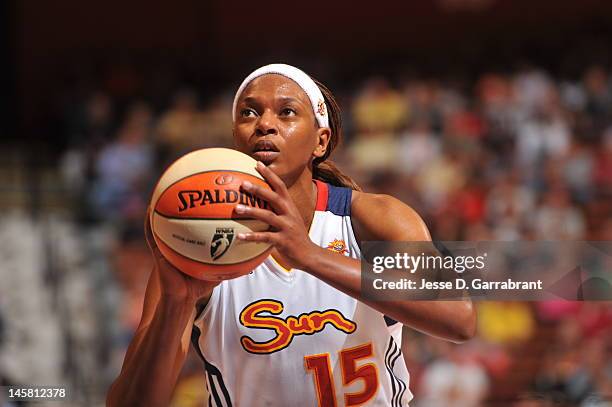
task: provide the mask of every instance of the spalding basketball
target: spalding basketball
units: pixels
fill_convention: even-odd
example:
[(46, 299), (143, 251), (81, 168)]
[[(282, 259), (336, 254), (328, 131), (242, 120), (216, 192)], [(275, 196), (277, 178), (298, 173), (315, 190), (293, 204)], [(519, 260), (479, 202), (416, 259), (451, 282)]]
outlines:
[(255, 169), (256, 161), (250, 157), (235, 150), (220, 148), (211, 148), (194, 151), (178, 159), (163, 173), (154, 190), (151, 203), (150, 220), (154, 238), (162, 254), (176, 268), (197, 279), (213, 281), (237, 277), (248, 273), (261, 263), (268, 255), (271, 249), (269, 244), (237, 240), (237, 233), (264, 231), (270, 227), (264, 222), (236, 214), (234, 209), (237, 204), (269, 209), (268, 203), (240, 189), (243, 180), (266, 188), (270, 188), (263, 178)]

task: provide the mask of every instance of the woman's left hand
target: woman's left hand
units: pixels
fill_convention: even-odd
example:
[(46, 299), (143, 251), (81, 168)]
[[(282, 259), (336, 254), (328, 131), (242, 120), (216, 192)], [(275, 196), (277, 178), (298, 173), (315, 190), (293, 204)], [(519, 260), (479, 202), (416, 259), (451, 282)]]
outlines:
[(256, 168), (272, 188), (271, 190), (255, 185), (247, 181), (243, 182), (242, 189), (268, 202), (273, 210), (250, 207), (238, 204), (235, 209), (236, 213), (260, 220), (270, 225), (272, 230), (262, 232), (239, 233), (236, 238), (246, 241), (271, 243), (291, 268), (304, 269), (306, 261), (320, 248), (310, 240), (303, 218), (291, 198), (284, 182), (270, 169), (258, 161)]

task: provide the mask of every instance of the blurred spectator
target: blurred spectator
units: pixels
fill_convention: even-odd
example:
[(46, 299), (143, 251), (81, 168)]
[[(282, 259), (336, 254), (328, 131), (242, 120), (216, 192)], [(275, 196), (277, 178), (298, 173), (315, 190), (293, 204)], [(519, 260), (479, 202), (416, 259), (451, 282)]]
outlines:
[(507, 77), (500, 75), (491, 73), (482, 75), (476, 86), (476, 90), (482, 114), (486, 122), (491, 143), (500, 143), (509, 140), (512, 136), (518, 121), (518, 114), (512, 86)]
[(434, 211), (442, 207), (452, 195), (452, 194), (465, 186), (466, 180), (466, 171), (463, 160), (458, 154), (447, 152), (435, 160), (428, 162), (420, 172), (419, 176), (416, 180), (415, 186), (417, 191), (427, 205)]
[(233, 100), (232, 95), (226, 94), (221, 94), (213, 99), (208, 105), (203, 112), (203, 120), (205, 128), (202, 135), (201, 139), (195, 141), (195, 147), (233, 147), (232, 128), (232, 120), (231, 109)]
[(587, 403), (594, 403), (598, 405), (597, 401), (603, 402), (605, 395), (610, 395), (610, 380), (612, 376), (610, 372), (612, 365), (608, 356), (607, 343), (603, 338), (598, 338), (582, 340), (577, 336), (573, 341), (549, 351), (545, 358), (544, 365), (535, 382), (535, 389), (553, 402), (565, 405), (591, 405)]
[(451, 114), (465, 106), (462, 96), (450, 89), (442, 90), (438, 83), (434, 81), (417, 80), (405, 79), (402, 89), (403, 95), (408, 104), (409, 113), (408, 118), (410, 123), (414, 124), (423, 121), (431, 124), (432, 131), (439, 133), (442, 131), (443, 116)]
[(567, 317), (571, 317), (579, 312), (582, 305), (580, 302), (563, 301), (559, 300), (560, 301), (549, 301), (537, 303), (538, 315), (542, 321), (559, 321)]
[(94, 165), (99, 152), (109, 141), (113, 132), (114, 122), (114, 104), (111, 98), (106, 93), (98, 91), (94, 93), (82, 104), (77, 104), (77, 108), (69, 109), (66, 113), (66, 127), (69, 134), (68, 138), (71, 145), (62, 157), (60, 169), (66, 186), (76, 199), (80, 198), (96, 177)]
[(575, 140), (564, 160), (562, 172), (563, 176), (572, 196), (580, 203), (588, 202), (593, 192), (593, 176), (595, 164), (595, 157), (587, 146)]
[[(546, 108), (541, 107), (534, 110), (528, 118), (518, 127), (516, 152), (517, 156), (517, 164), (525, 166), (531, 170), (538, 170), (535, 166), (542, 158), (557, 157), (562, 156), (568, 152), (571, 138), (568, 126), (564, 119), (555, 112), (546, 110)], [(525, 175), (532, 175), (532, 173), (528, 173)]]
[(535, 205), (535, 198), (532, 190), (520, 184), (516, 175), (513, 173), (500, 177), (488, 194), (486, 204), (487, 218), (493, 226), (493, 235), (496, 240), (508, 241), (513, 240), (519, 240), (523, 233), (523, 229), (528, 218), (534, 209)]
[(194, 374), (188, 376), (182, 377), (175, 389), (172, 401), (169, 407), (199, 407), (203, 405), (207, 402), (208, 394), (205, 387), (206, 379), (202, 373)]
[(206, 386), (207, 379), (205, 373), (202, 368), (202, 360), (193, 348), (190, 348), (183, 368), (179, 379), (179, 383), (176, 387), (171, 402), (170, 407), (198, 407), (207, 404), (208, 398), (213, 396), (208, 393)]
[(500, 344), (515, 345), (528, 339), (533, 335), (535, 324), (531, 309), (526, 303), (516, 302), (496, 302), (488, 301), (479, 304), (478, 309), (478, 331), (481, 337), (486, 341), (495, 344)]
[(549, 102), (551, 94), (554, 90), (554, 85), (550, 77), (544, 71), (534, 68), (527, 68), (517, 73), (514, 77), (513, 84), (513, 93), (519, 108), (528, 113), (537, 111), (544, 107)]
[(390, 134), (386, 135), (381, 135), (377, 137), (357, 137), (353, 143), (348, 148), (348, 154), (355, 170), (364, 174), (373, 174), (377, 172), (383, 172), (387, 170), (395, 170), (397, 165), (396, 161), (397, 151), (397, 139)]
[(114, 107), (113, 100), (104, 92), (99, 91), (94, 93), (81, 105), (77, 109), (69, 111), (67, 119), (70, 129), (72, 144), (77, 146), (88, 145), (100, 145), (104, 143), (109, 139), (113, 129), (114, 121)]
[(438, 407), (445, 406), (468, 407), (476, 407), (482, 405), (487, 393), (489, 381), (486, 373), (477, 361), (474, 355), (464, 352), (454, 352), (448, 343), (440, 343), (441, 351), (441, 356), (426, 367), (421, 380), (422, 391), (420, 399), (415, 403), (419, 407)]
[(601, 148), (598, 153), (596, 167), (594, 173), (594, 179), (597, 189), (602, 196), (609, 197), (612, 195), (612, 125), (606, 129), (606, 130), (602, 138)]
[(168, 111), (161, 116), (157, 125), (156, 132), (156, 141), (162, 151), (162, 157), (167, 157), (161, 161), (164, 163), (175, 158), (190, 150), (204, 142), (205, 119), (203, 114), (198, 109), (198, 103), (197, 96), (193, 90), (189, 89), (184, 89), (179, 91), (174, 95), (172, 103)]
[(397, 148), (395, 161), (397, 164), (397, 170), (407, 175), (418, 175), (427, 164), (437, 159), (441, 153), (441, 147), (440, 142), (431, 131), (430, 124), (425, 119), (414, 122), (411, 128), (401, 134)]
[(593, 115), (595, 119), (608, 118), (612, 111), (612, 90), (607, 72), (602, 66), (591, 66), (586, 72), (583, 80), (587, 96), (587, 103), (586, 108), (587, 112)]
[(132, 107), (118, 133), (117, 140), (106, 147), (100, 152), (96, 164), (96, 170), (97, 180), (92, 192), (92, 204), (97, 210), (101, 218), (115, 220), (122, 216), (140, 216), (146, 208), (145, 196), (149, 195), (145, 188), (153, 167), (153, 151), (149, 142), (151, 113), (147, 105), (139, 104)]
[(352, 107), (353, 120), (360, 134), (373, 136), (380, 134), (387, 134), (398, 130), (405, 124), (408, 114), (407, 106), (399, 93), (390, 86), (386, 79), (379, 77), (368, 80), (363, 89), (356, 98)]
[(542, 204), (535, 212), (533, 222), (533, 227), (537, 237), (540, 239), (549, 239), (554, 238), (560, 240), (579, 240), (584, 238), (585, 228), (585, 221), (582, 213), (571, 205), (570, 196), (567, 190), (562, 187), (558, 187), (545, 193)]

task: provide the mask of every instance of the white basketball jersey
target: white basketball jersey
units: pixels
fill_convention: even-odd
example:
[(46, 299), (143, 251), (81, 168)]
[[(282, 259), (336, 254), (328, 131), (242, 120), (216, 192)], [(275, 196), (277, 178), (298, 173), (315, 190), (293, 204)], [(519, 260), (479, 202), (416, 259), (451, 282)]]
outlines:
[[(385, 317), (379, 312), (349, 296), (308, 273), (296, 269), (286, 270), (270, 256), (250, 274), (223, 282), (215, 288), (207, 305), (195, 320), (192, 341), (205, 363), (210, 406), (319, 406), (324, 407), (347, 406), (407, 406), (412, 396), (408, 388), (409, 376), (401, 351), (401, 325)], [(352, 229), (350, 214), (352, 190), (317, 182), (317, 204), (309, 235), (313, 242), (340, 255), (360, 258), (360, 251)]]

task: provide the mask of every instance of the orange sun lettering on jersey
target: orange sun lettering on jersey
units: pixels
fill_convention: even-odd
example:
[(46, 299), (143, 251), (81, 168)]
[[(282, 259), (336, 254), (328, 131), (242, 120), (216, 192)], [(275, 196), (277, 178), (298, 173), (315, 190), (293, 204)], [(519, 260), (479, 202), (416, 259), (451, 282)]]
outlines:
[[(241, 343), (245, 351), (256, 354), (268, 354), (279, 351), (289, 346), (295, 335), (311, 335), (322, 331), (328, 324), (343, 332), (350, 334), (356, 330), (356, 323), (344, 317), (340, 311), (333, 309), (328, 309), (324, 311), (314, 311), (297, 316), (289, 316), (285, 319), (274, 316), (282, 313), (284, 307), (281, 301), (265, 299), (253, 302), (244, 308), (240, 314), (240, 321), (243, 326), (250, 328), (273, 330), (276, 334), (275, 338), (262, 342), (257, 342), (245, 335), (241, 337)], [(273, 315), (261, 315), (265, 313)]]

